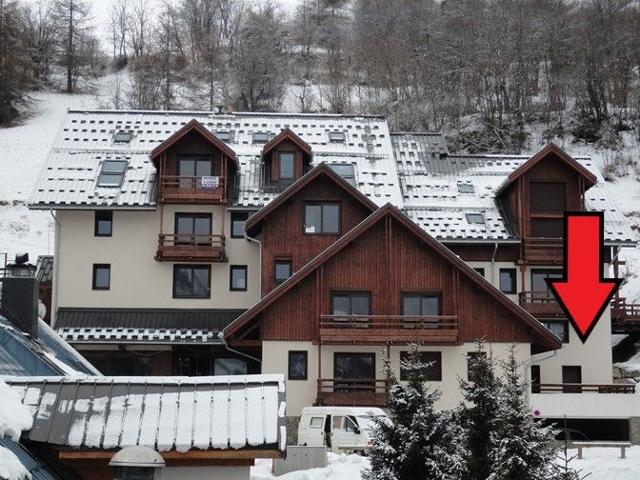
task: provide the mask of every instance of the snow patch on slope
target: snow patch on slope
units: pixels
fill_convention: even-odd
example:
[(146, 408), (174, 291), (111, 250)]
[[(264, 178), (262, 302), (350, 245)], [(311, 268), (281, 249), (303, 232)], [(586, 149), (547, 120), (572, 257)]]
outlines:
[[(0, 436), (9, 436), (13, 441), (18, 441), (22, 431), (30, 429), (33, 423), (33, 419), (29, 410), (20, 400), (18, 396), (4, 381), (0, 379), (0, 399), (2, 399), (2, 404), (0, 410)], [(13, 452), (3, 447), (0, 447), (0, 478), (7, 480), (18, 480), (31, 479), (31, 475)]]

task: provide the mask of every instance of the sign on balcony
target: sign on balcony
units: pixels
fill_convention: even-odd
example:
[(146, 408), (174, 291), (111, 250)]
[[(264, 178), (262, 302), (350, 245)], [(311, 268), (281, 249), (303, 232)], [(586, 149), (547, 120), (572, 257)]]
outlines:
[(217, 176), (205, 176), (201, 177), (201, 188), (204, 189), (212, 189), (210, 190), (217, 189), (219, 186), (219, 177)]

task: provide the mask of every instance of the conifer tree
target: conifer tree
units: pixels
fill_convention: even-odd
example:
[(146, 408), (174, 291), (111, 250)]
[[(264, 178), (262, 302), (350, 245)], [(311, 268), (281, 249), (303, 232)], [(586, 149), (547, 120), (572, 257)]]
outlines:
[(406, 382), (400, 382), (388, 364), (384, 367), (390, 382), (390, 390), (388, 398), (389, 418), (376, 418), (372, 437), (371, 468), (364, 475), (365, 480), (460, 480), (464, 478), (463, 471), (464, 465), (460, 450), (459, 440), (461, 436), (460, 428), (449, 413), (436, 410), (435, 404), (441, 393), (428, 388), (423, 381), (423, 373), (426, 365), (421, 362), (417, 346), (412, 346), (408, 359), (401, 362), (401, 366)]

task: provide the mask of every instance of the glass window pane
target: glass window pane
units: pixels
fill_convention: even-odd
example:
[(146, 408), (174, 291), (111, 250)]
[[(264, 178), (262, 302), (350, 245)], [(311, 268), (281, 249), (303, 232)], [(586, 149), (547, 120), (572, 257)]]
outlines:
[(103, 162), (102, 168), (102, 172), (107, 173), (123, 173), (126, 169), (127, 161), (118, 161), (108, 160)]
[(187, 235), (191, 235), (194, 233), (193, 229), (194, 223), (192, 217), (182, 216), (177, 217), (177, 234)]
[(310, 421), (310, 427), (313, 428), (322, 428), (322, 427), (324, 423), (324, 417), (312, 417)]
[(291, 265), (290, 261), (277, 261), (275, 265), (275, 279), (278, 283), (284, 281), (290, 277), (291, 273)]
[(231, 267), (231, 290), (246, 290), (247, 286), (247, 271), (245, 267)]
[(439, 305), (440, 301), (439, 297), (435, 296), (425, 296), (421, 298), (421, 314), (424, 315), (437, 316), (440, 312)]
[(323, 213), (323, 225), (322, 229), (323, 233), (339, 233), (339, 205), (324, 205), (322, 215)]
[(191, 270), (187, 268), (183, 268), (177, 267), (175, 271), (175, 292), (177, 296), (187, 296), (191, 294)]
[(193, 296), (209, 296), (209, 273), (207, 269), (197, 268), (193, 270)]
[(305, 205), (305, 233), (322, 233), (322, 207), (319, 205)]
[(98, 186), (118, 186), (122, 183), (123, 176), (122, 174), (100, 173), (98, 180)]
[(420, 297), (413, 295), (408, 295), (403, 297), (403, 315), (420, 315)]
[(350, 315), (350, 300), (348, 296), (342, 295), (334, 295), (332, 299), (332, 311), (333, 315)]
[(516, 293), (516, 273), (515, 269), (501, 269), (499, 274), (499, 278), (500, 290), (504, 293)]
[(354, 315), (370, 315), (370, 297), (367, 295), (352, 295), (351, 300), (351, 313)]
[(213, 174), (212, 167), (212, 163), (210, 159), (199, 159), (196, 163), (196, 170), (195, 168), (196, 176), (212, 176)]
[(248, 214), (243, 212), (233, 212), (231, 215), (231, 238), (244, 238), (244, 230), (246, 221), (248, 217)]
[(110, 286), (110, 267), (106, 266), (97, 266), (94, 270), (94, 288), (99, 289), (108, 289)]
[(279, 173), (281, 179), (290, 179), (294, 178), (294, 153), (279, 153)]
[(301, 351), (290, 351), (288, 361), (288, 376), (289, 380), (307, 380), (307, 352)]
[(195, 176), (195, 160), (191, 159), (179, 159), (179, 176)]
[(247, 375), (247, 365), (245, 361), (240, 359), (232, 358), (216, 358), (214, 362), (214, 375)]
[(208, 236), (211, 231), (211, 217), (195, 217), (195, 234), (198, 235)]

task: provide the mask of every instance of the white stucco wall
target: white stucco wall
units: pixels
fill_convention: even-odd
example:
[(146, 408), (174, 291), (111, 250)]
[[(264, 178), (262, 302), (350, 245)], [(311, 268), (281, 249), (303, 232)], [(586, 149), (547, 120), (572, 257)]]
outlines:
[[(124, 308), (128, 307), (147, 308), (248, 308), (259, 300), (260, 284), (259, 248), (256, 244), (245, 239), (230, 239), (230, 216), (227, 212), (224, 216), (228, 263), (211, 263), (211, 299), (173, 299), (173, 262), (158, 262), (154, 260), (160, 229), (160, 215), (159, 211), (113, 211), (113, 233), (111, 237), (94, 237), (94, 211), (58, 211), (57, 284), (54, 292), (56, 307), (73, 307), (94, 308), (101, 307)], [(218, 206), (166, 206), (164, 210), (164, 233), (174, 233), (174, 212), (211, 212), (213, 216), (212, 227), (213, 233), (220, 232), (222, 208)], [(107, 291), (92, 291), (92, 265), (96, 263), (111, 263), (111, 288)], [(248, 265), (248, 288), (246, 292), (233, 292), (229, 290), (229, 277), (230, 265)]]

